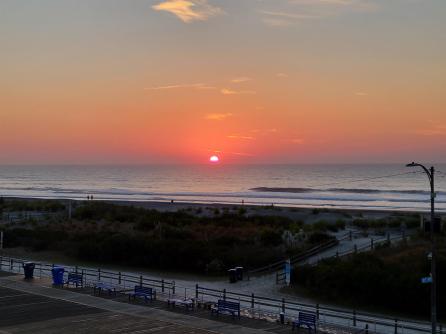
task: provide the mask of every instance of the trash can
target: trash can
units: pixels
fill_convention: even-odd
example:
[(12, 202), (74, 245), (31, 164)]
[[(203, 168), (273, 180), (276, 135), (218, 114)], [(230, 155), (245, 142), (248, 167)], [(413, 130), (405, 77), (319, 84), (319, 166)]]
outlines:
[(242, 281), (243, 279), (243, 267), (237, 267), (235, 268), (236, 272), (236, 276), (237, 280)]
[(280, 323), (283, 324), (285, 323), (285, 316), (284, 312), (280, 312)]
[(25, 262), (24, 264), (23, 262), (24, 273), (25, 279), (33, 279), (33, 275), (35, 267), (35, 263), (31, 262)]
[(237, 282), (236, 269), (230, 269), (228, 270), (229, 282), (231, 283), (235, 283)]
[(53, 266), (52, 273), (53, 285), (63, 285), (64, 267), (59, 266), (55, 266), (54, 268)]

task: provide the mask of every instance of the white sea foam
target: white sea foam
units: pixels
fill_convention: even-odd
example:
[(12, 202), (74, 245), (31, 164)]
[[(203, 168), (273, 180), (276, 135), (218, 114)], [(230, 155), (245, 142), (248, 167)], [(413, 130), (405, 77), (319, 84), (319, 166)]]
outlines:
[[(0, 167), (0, 191), (2, 196), (85, 199), (87, 195), (94, 195), (95, 199), (114, 200), (162, 201), (176, 200), (185, 202), (216, 203), (240, 203), (266, 205), (271, 204), (304, 207), (324, 207), (411, 210), (428, 210), (430, 195), (426, 176), (420, 173), (364, 181), (365, 178), (396, 174), (408, 170), (400, 165), (304, 166), (222, 166), (91, 166), (87, 167), (71, 166), (28, 166)], [(440, 175), (436, 181), (437, 193), (436, 204), (437, 210), (446, 212), (446, 178)], [(446, 170), (446, 166), (437, 166), (441, 170)]]

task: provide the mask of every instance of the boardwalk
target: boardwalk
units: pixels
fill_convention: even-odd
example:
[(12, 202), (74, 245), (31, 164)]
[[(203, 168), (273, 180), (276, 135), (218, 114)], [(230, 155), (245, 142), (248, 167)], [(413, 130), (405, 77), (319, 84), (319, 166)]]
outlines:
[(155, 302), (149, 305), (141, 304), (129, 304), (127, 298), (122, 297), (112, 300), (105, 298), (91, 296), (88, 291), (82, 290), (75, 292), (65, 289), (52, 288), (48, 280), (36, 280), (32, 283), (26, 282), (19, 276), (0, 273), (0, 298), (1, 302), (0, 333), (127, 333), (194, 333), (198, 334), (217, 333), (239, 333), (243, 334), (260, 333), (285, 333), (291, 331), (288, 326), (250, 319), (239, 320), (228, 317), (211, 318), (209, 310), (201, 310), (190, 313), (180, 310), (168, 309), (165, 302)]

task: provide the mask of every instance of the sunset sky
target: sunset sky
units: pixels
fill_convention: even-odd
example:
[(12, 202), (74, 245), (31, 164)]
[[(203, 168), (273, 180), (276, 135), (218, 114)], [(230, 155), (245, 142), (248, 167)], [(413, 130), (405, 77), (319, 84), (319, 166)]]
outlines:
[(446, 162), (446, 0), (436, 0), (0, 0), (0, 164), (43, 163), (206, 163), (211, 155), (218, 154), (222, 163), (278, 163), (403, 162), (415, 160), (437, 162)]

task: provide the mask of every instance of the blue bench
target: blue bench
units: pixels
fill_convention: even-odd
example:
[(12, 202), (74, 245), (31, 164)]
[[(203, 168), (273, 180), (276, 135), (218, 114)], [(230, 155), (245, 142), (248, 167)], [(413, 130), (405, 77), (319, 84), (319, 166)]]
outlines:
[(215, 313), (217, 316), (221, 313), (228, 313), (232, 314), (233, 317), (237, 315), (238, 318), (240, 318), (240, 303), (232, 302), (224, 300), (218, 300), (218, 301), (217, 305), (212, 308), (211, 309), (211, 315)]
[(74, 273), (69, 273), (68, 276), (67, 280), (63, 283), (68, 286), (71, 284), (76, 286), (76, 288), (79, 286), (83, 287), (83, 276), (82, 274)]
[(298, 319), (293, 321), (292, 324), (292, 330), (294, 331), (295, 327), (300, 328), (300, 326), (306, 326), (311, 334), (313, 329), (316, 334), (316, 322), (317, 318), (316, 314), (312, 313), (299, 312), (299, 314)]
[(150, 299), (150, 301), (156, 300), (156, 293), (155, 289), (149, 288), (151, 287), (135, 286), (133, 291), (129, 293), (129, 300), (130, 300), (132, 296), (134, 300), (137, 297), (144, 298), (145, 302)]
[(94, 282), (93, 291), (95, 296), (97, 290), (99, 296), (101, 293), (101, 291), (108, 291), (108, 293), (109, 295), (114, 294), (116, 297), (117, 292), (116, 287), (110, 284), (103, 282), (99, 281), (95, 283)]

